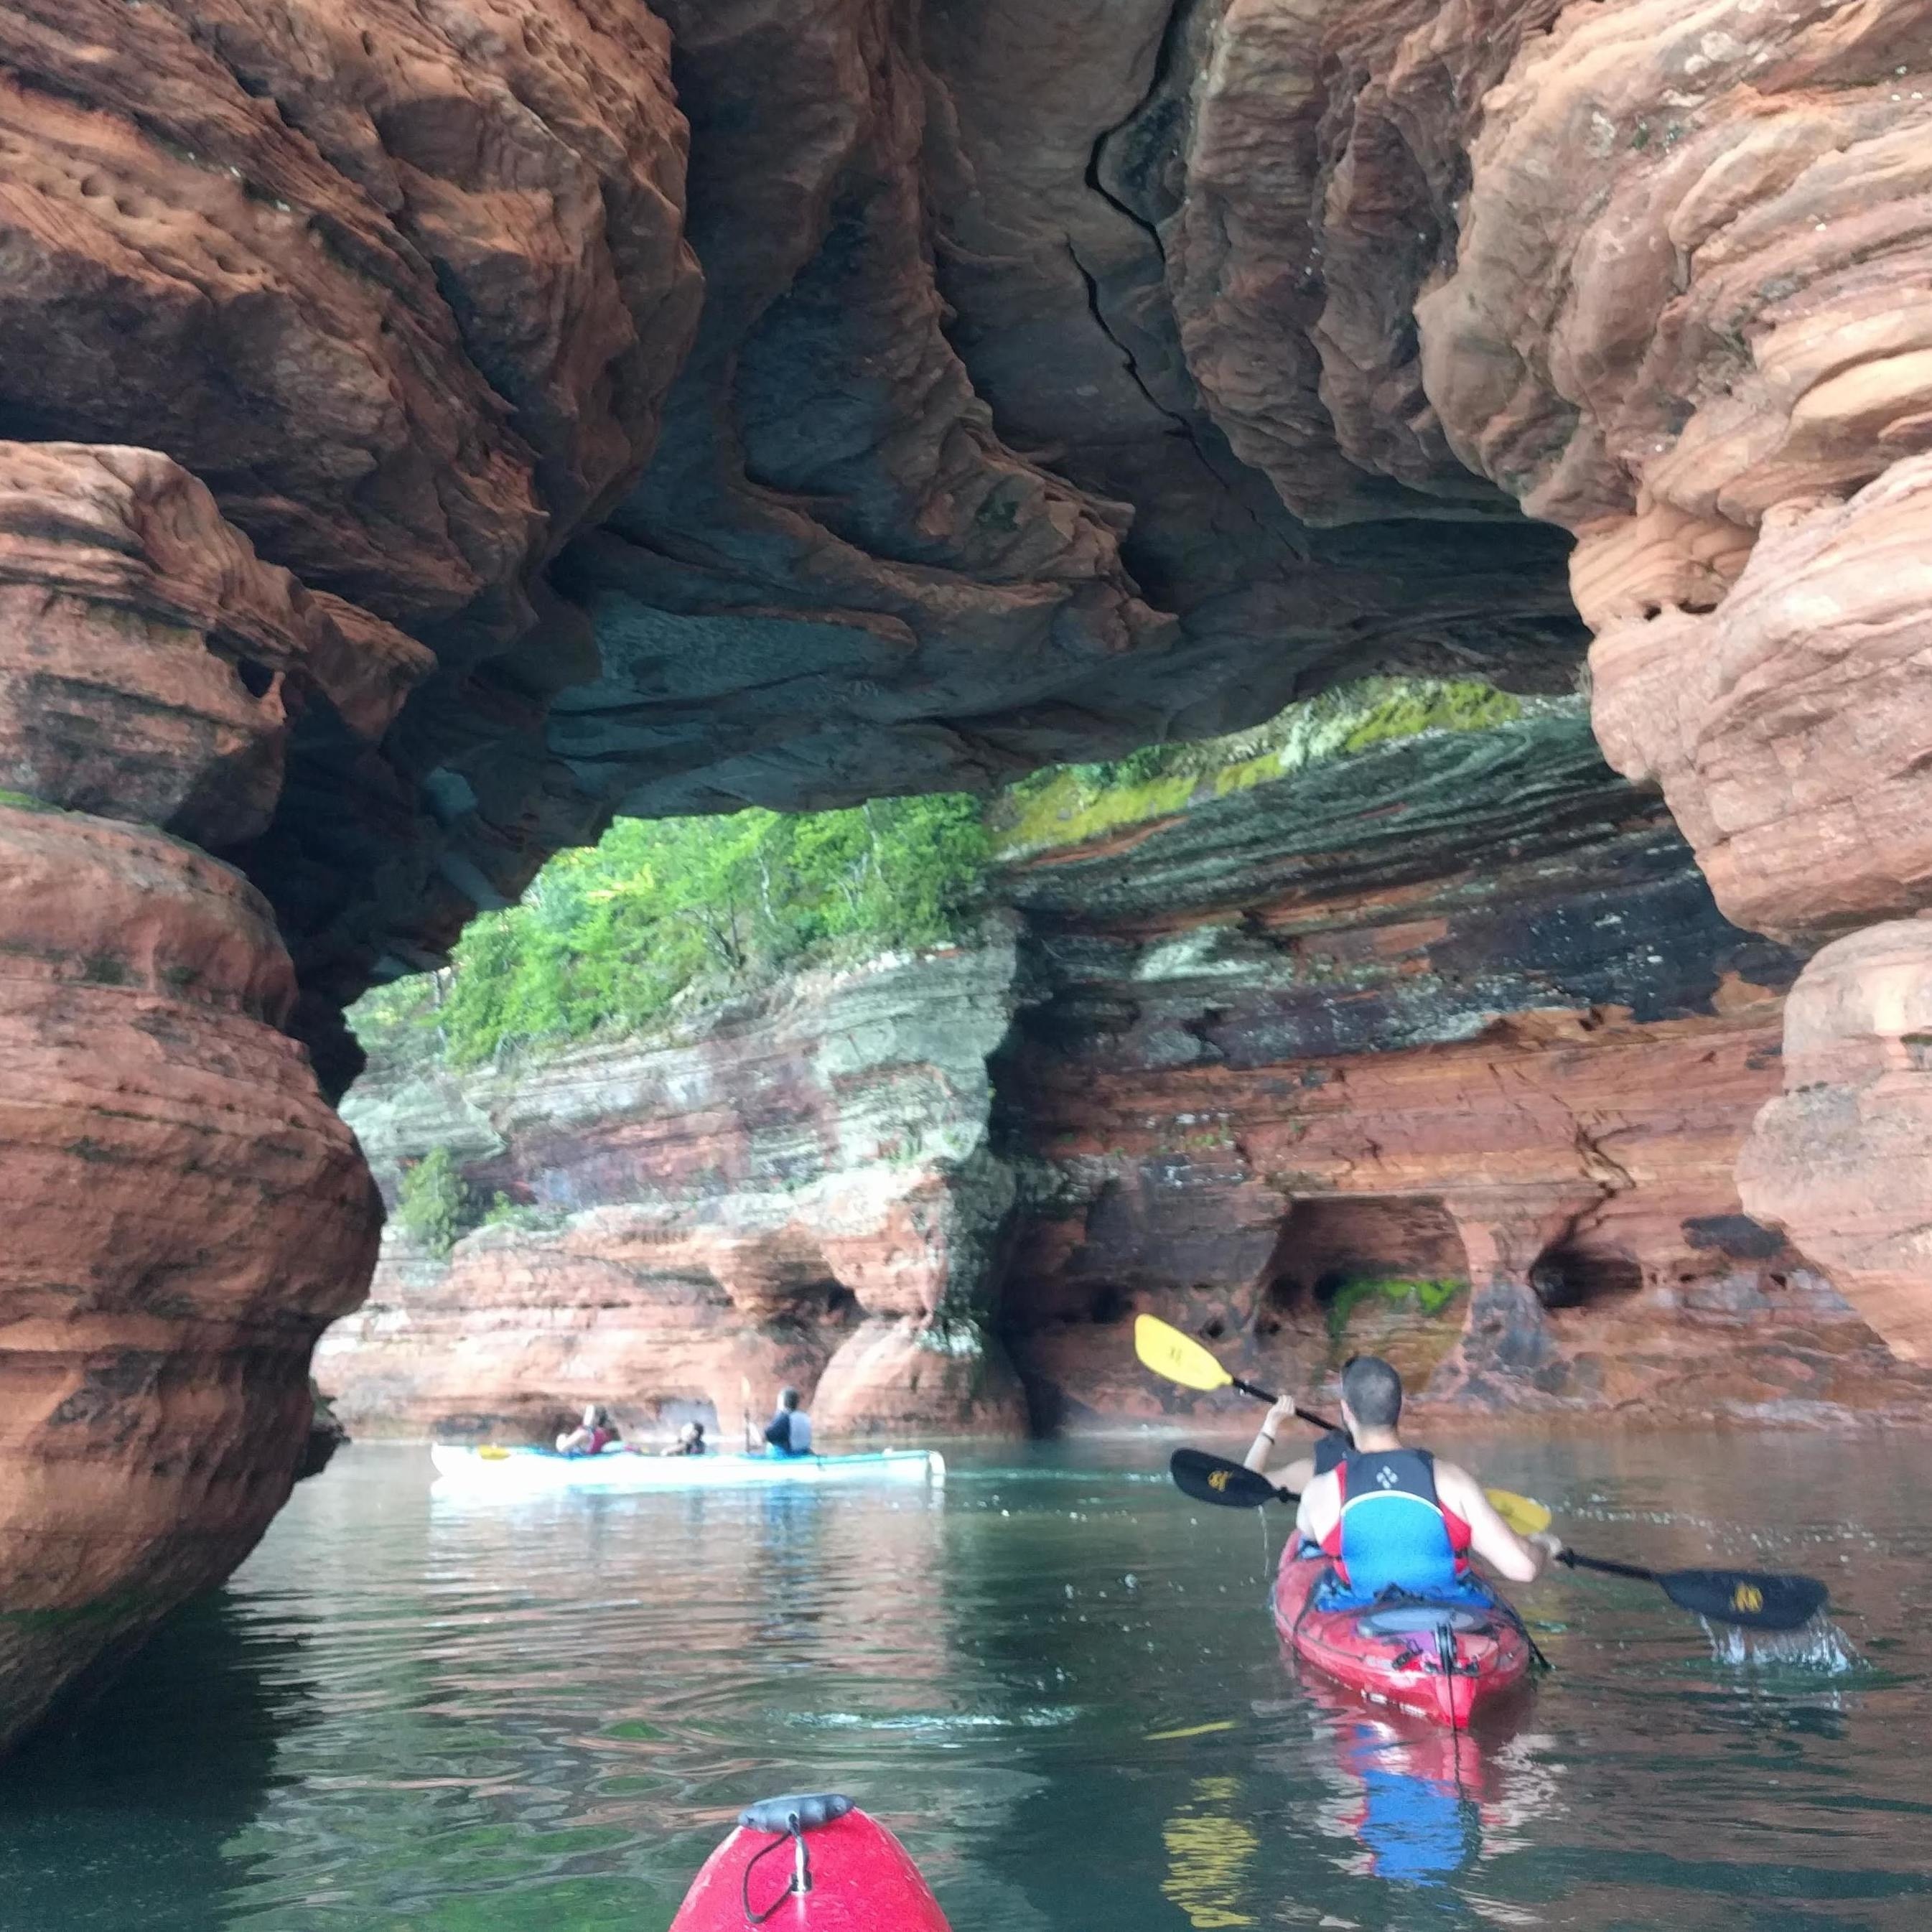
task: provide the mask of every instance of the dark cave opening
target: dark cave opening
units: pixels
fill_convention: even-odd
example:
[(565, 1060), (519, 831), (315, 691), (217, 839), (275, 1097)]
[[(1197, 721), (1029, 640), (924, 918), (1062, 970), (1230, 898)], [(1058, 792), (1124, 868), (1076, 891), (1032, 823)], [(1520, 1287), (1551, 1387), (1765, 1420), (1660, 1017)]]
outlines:
[(1544, 1250), (1530, 1270), (1530, 1283), (1545, 1310), (1554, 1311), (1585, 1307), (1631, 1296), (1641, 1292), (1643, 1284), (1641, 1268), (1634, 1258), (1619, 1251), (1592, 1250), (1565, 1239)]

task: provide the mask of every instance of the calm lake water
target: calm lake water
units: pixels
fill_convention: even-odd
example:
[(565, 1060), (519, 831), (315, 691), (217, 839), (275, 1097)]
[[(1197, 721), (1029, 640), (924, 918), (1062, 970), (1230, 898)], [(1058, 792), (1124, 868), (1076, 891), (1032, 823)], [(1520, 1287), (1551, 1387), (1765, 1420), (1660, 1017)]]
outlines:
[(1519, 1598), (1558, 1670), (1513, 1736), (1461, 1749), (1321, 1700), (1284, 1665), (1262, 1599), (1286, 1517), (1202, 1510), (1160, 1480), (1165, 1444), (1056, 1447), (958, 1460), (945, 1491), (566, 1498), (496, 1507), (431, 1498), (426, 1451), (358, 1447), (302, 1491), (230, 1587), (168, 1628), (95, 1718), (0, 1768), (0, 1923), (10, 1932), (663, 1932), (694, 1870), (748, 1798), (800, 1786), (844, 1788), (901, 1832), (960, 1932), (1186, 1932), (1188, 1927), (1904, 1928), (1932, 1922), (1932, 1444), (1702, 1435), (1465, 1439), (1451, 1445), (1494, 1480), (1543, 1496), (1583, 1548), (1666, 1564), (1721, 1560), (1809, 1570), (1832, 1582), (1846, 1646), (1784, 1662), (1720, 1658), (1704, 1630), (1642, 1586), (1560, 1575)]

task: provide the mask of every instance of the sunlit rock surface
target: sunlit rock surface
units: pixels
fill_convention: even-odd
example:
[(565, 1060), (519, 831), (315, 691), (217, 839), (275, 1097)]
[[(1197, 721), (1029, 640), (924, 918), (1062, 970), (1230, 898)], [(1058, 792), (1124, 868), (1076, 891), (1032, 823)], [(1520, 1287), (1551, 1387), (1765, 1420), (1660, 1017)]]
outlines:
[(348, 1114), (392, 1191), (404, 1162), (447, 1147), (482, 1201), (502, 1196), (508, 1218), (463, 1238), (446, 1262), (424, 1255), (392, 1225), (375, 1288), (363, 1310), (331, 1333), (317, 1371), (349, 1427), (468, 1433), (507, 1427), (544, 1434), (571, 1406), (602, 1400), (636, 1427), (702, 1413), (730, 1441), (748, 1412), (761, 1424), (783, 1382), (816, 1390), (815, 1419), (829, 1434), (916, 1427), (1023, 1433), (1025, 1403), (1012, 1366), (987, 1325), (1013, 1181), (989, 1150), (989, 1057), (1006, 1033), (1013, 998), (1013, 950), (993, 934), (986, 946), (844, 974), (810, 974), (771, 994), (699, 1015), (663, 1042), (589, 1047), (481, 1076), (378, 1070), (355, 1090)]
[(1932, 1382), (1904, 1376), (1808, 1256), (1740, 1206), (1732, 1170), (1754, 1114), (1778, 1090), (1780, 997), (1798, 958), (1724, 922), (1661, 808), (1605, 770), (1580, 716), (1562, 712), (1391, 746), (1241, 793), (1057, 847), (1036, 823), (995, 890), (1018, 913), (1017, 939), (870, 970), (815, 974), (688, 1023), (688, 1041), (590, 1046), (465, 1076), (377, 1070), (349, 1107), (386, 1180), (439, 1145), (455, 1155), (480, 1200), (506, 1187), (553, 1210), (552, 1224), (484, 1227), (434, 1263), (392, 1228), (371, 1302), (325, 1343), (321, 1373), (352, 1426), (413, 1432), (547, 1433), (575, 1402), (604, 1399), (639, 1426), (702, 1414), (729, 1440), (781, 1379), (800, 1383), (828, 1432), (938, 1432), (1121, 1424), (1220, 1412), (1151, 1380), (1133, 1359), (1130, 1318), (1147, 1309), (1204, 1334), (1257, 1378), (1312, 1388), (1352, 1348), (1384, 1348), (1440, 1403), (1634, 1418), (1836, 1420), (1921, 1414)]

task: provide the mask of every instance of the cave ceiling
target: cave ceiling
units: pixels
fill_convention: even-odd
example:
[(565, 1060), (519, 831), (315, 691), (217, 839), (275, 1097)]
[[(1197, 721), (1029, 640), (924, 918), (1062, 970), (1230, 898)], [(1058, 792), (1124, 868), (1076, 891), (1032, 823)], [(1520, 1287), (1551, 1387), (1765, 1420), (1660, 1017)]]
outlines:
[[(1644, 280), (1564, 361), (1562, 310), (1611, 247), (1587, 222), (1658, 176), (1646, 103), (1675, 100), (1729, 214), (1840, 142), (1894, 141), (1900, 113), (1862, 94), (1925, 10), (1897, 4), (1805, 41), (1829, 8), (1785, 8), (1750, 41), (1706, 31), (1678, 0), (1563, 12), (1549, 0), (1286, 5), (1276, 0), (20, 0), (0, 5), (0, 437), (158, 451), (207, 488), (225, 520), (322, 608), (338, 658), (365, 644), (406, 701), (374, 732), (324, 664), (279, 667), (286, 774), (269, 822), (197, 834), (268, 893), (302, 974), (309, 1037), (368, 981), (435, 962), (476, 909), (512, 900), (550, 851), (595, 835), (610, 814), (820, 807), (898, 790), (991, 785), (1028, 766), (1239, 728), (1335, 680), (1393, 670), (1480, 675), (1522, 691), (1568, 688), (1588, 641), (1569, 587), (1571, 535), (1642, 508), (1632, 461), (1604, 426), (1675, 436), (1692, 408), (1622, 380), (1670, 292)], [(1724, 111), (1748, 70), (1757, 93), (1833, 88), (1830, 121), (1750, 175)], [(1664, 330), (1680, 396), (1697, 392), (1694, 344)]]

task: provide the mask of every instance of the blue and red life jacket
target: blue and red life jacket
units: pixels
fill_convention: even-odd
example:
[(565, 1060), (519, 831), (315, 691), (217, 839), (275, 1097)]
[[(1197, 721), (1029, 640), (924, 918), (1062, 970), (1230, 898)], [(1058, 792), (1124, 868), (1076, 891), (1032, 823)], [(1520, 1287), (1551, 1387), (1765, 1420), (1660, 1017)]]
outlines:
[(1481, 1589), (1469, 1569), (1470, 1526), (1441, 1502), (1437, 1494), (1432, 1455), (1425, 1450), (1405, 1448), (1389, 1451), (1350, 1451), (1336, 1467), (1341, 1514), (1321, 1546), (1333, 1563), (1336, 1588), (1328, 1594), (1328, 1603), (1368, 1604), (1390, 1593), (1440, 1600), (1462, 1600)]

